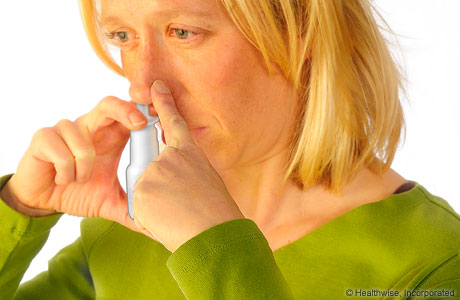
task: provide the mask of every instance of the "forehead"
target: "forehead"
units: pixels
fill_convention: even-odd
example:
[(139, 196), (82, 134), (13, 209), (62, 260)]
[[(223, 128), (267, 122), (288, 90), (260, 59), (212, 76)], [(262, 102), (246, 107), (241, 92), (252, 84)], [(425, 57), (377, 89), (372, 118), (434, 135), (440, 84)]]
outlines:
[(203, 17), (217, 14), (220, 8), (217, 0), (99, 0), (99, 8), (102, 18), (117, 14), (131, 14), (138, 15), (142, 12), (146, 14), (150, 14), (152, 16), (159, 16), (157, 17), (166, 16), (173, 17), (182, 13), (188, 13)]

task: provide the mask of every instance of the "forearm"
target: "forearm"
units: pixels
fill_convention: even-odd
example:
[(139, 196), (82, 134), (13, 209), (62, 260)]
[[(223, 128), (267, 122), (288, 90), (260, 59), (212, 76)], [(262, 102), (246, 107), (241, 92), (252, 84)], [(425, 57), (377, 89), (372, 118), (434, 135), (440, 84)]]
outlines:
[(30, 264), (31, 261), (44, 245), (51, 229), (62, 215), (62, 212), (41, 218), (34, 218), (19, 212), (10, 206), (15, 204), (6, 204), (13, 198), (6, 200), (2, 199), (9, 196), (3, 189), (10, 175), (0, 176), (0, 277), (0, 299), (11, 299), (18, 287), (20, 280)]

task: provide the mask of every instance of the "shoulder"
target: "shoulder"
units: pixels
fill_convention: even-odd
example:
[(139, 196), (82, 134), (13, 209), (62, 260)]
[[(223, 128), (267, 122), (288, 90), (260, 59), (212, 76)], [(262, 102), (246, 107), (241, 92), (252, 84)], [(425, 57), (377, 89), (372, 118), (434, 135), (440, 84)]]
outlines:
[(412, 180), (416, 184), (412, 189), (402, 193), (392, 195), (378, 202), (368, 203), (350, 212), (336, 222), (336, 227), (341, 236), (354, 243), (354, 248), (371, 249), (377, 251), (378, 263), (384, 260), (386, 265), (404, 269), (405, 272), (418, 270), (424, 266), (433, 268), (437, 264), (460, 251), (460, 217), (446, 200), (429, 192), (426, 188)]
[[(398, 250), (398, 254), (402, 263), (407, 265), (403, 277), (397, 282), (400, 288), (420, 293), (437, 290), (447, 290), (454, 292), (456, 296), (460, 295), (460, 216), (446, 200), (428, 191), (425, 187), (414, 181), (416, 185), (412, 190), (393, 196), (391, 201), (407, 201), (407, 205), (402, 208), (399, 214), (392, 214), (389, 219), (391, 223), (388, 235), (400, 237), (393, 240)], [(439, 294), (431, 294), (435, 296), (442, 296)], [(418, 295), (414, 294), (414, 298)]]
[(418, 192), (419, 196), (422, 200), (421, 205), (415, 208), (413, 215), (414, 223), (417, 219), (424, 231), (420, 236), (427, 242), (432, 241), (438, 243), (440, 248), (443, 244), (450, 248), (450, 250), (460, 250), (460, 216), (445, 199), (431, 193), (424, 187), (416, 182), (416, 188)]
[(386, 238), (390, 241), (406, 248), (412, 248), (415, 252), (427, 254), (427, 258), (435, 254), (441, 254), (450, 253), (460, 250), (460, 216), (445, 199), (431, 193), (423, 186), (415, 181), (409, 181), (415, 184), (412, 189), (399, 194), (394, 194), (381, 201), (364, 205), (360, 211), (365, 218), (366, 223), (373, 224), (366, 229), (371, 231), (376, 230), (383, 235), (382, 238)]
[[(432, 193), (416, 181), (410, 181), (416, 184), (413, 188), (399, 194), (394, 194), (380, 201), (365, 204), (339, 218), (334, 227), (338, 231), (331, 240), (347, 247), (334, 247), (335, 253), (343, 248), (343, 255), (350, 257), (351, 250), (356, 257), (357, 270), (368, 267), (370, 272), (378, 270), (382, 275), (386, 274), (391, 279), (392, 289), (402, 291), (407, 290), (412, 291), (435, 290), (447, 288), (454, 289), (455, 295), (460, 295), (460, 216), (446, 200)], [(384, 279), (378, 278), (380, 283)]]
[(439, 289), (455, 287), (458, 291), (455, 296), (460, 296), (460, 216), (446, 200), (429, 192), (425, 187), (418, 185), (420, 191), (424, 196), (424, 207), (421, 207), (424, 218), (424, 230), (421, 234), (426, 244), (430, 244), (433, 249), (433, 256), (430, 267), (427, 270), (427, 274), (417, 287), (426, 289), (433, 288)]

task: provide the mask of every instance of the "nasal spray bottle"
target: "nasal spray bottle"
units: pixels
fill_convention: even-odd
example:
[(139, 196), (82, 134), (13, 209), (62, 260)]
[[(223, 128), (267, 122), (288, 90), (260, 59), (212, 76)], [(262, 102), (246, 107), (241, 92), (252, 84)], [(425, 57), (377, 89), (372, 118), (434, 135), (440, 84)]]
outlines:
[(126, 170), (128, 212), (131, 219), (134, 220), (133, 205), (134, 191), (134, 187), (138, 179), (152, 161), (154, 161), (159, 154), (159, 140), (161, 140), (161, 130), (156, 127), (159, 120), (158, 116), (150, 116), (148, 105), (136, 103), (137, 107), (148, 120), (147, 126), (140, 130), (134, 130), (130, 131), (130, 163)]

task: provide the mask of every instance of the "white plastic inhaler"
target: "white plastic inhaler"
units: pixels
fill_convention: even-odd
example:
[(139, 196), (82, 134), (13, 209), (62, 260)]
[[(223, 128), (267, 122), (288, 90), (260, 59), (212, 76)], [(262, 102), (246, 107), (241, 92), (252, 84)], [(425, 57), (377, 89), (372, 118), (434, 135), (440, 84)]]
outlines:
[(148, 105), (136, 103), (136, 106), (148, 120), (148, 124), (143, 129), (130, 131), (130, 163), (126, 170), (127, 198), (128, 212), (131, 219), (134, 220), (133, 206), (134, 194), (134, 187), (138, 179), (150, 163), (156, 159), (160, 152), (159, 147), (159, 140), (161, 140), (161, 129), (156, 127), (159, 120), (159, 116), (151, 116), (149, 113), (149, 109)]

